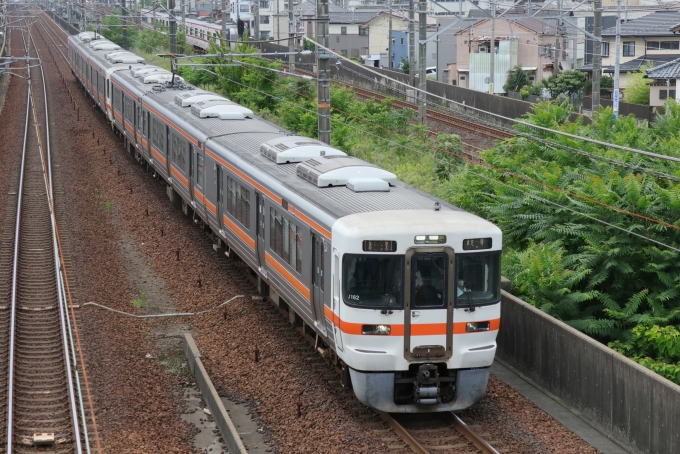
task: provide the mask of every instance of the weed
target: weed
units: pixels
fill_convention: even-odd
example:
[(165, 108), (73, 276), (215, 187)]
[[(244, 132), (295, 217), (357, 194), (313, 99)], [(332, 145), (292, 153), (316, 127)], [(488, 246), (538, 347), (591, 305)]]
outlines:
[(132, 306), (137, 310), (138, 310), (147, 305), (145, 292), (141, 292), (140, 297), (131, 301)]

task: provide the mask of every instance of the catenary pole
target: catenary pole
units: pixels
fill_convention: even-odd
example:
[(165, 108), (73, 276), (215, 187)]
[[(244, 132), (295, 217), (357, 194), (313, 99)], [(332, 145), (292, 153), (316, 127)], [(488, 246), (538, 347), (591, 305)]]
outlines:
[(330, 54), (327, 50), (329, 43), (329, 7), (328, 0), (317, 0), (317, 9), (316, 34), (317, 42), (325, 48), (317, 47), (316, 51), (318, 72), (317, 77), (318, 120), (318, 137), (320, 141), (330, 145), (331, 139), (330, 112)]
[(294, 28), (294, 0), (288, 0), (289, 33), (288, 45), (289, 55), (289, 73), (295, 73), (295, 56), (293, 53), (295, 49), (294, 46), (295, 29)]
[(409, 21), (408, 25), (409, 53), (408, 57), (409, 67), (409, 86), (414, 87), (415, 85), (415, 29), (414, 31), (415, 13), (414, 15), (415, 5), (414, 0), (409, 0)]
[(619, 110), (619, 98), (620, 94), (619, 89), (620, 65), (620, 46), (621, 24), (621, 0), (617, 0), (616, 34), (615, 47), (615, 57), (614, 80), (613, 103), (613, 111), (614, 119), (618, 118)]
[(426, 121), (426, 59), (427, 55), (426, 50), (427, 44), (425, 41), (427, 37), (427, 0), (419, 0), (419, 7), (419, 63), (418, 67), (419, 73), (419, 87), (420, 91), (418, 93), (418, 113), (419, 121), (424, 124)]
[(593, 33), (596, 38), (593, 42), (592, 75), (593, 75), (592, 90), (592, 112), (593, 114), (599, 110), (600, 104), (600, 86), (602, 59), (601, 47), (602, 16), (602, 0), (596, 0), (593, 2), (594, 16), (594, 26)]
[(494, 85), (495, 81), (495, 40), (495, 30), (496, 8), (496, 1), (494, 0), (491, 5), (492, 6), (491, 19), (491, 27), (490, 50), (490, 65), (489, 88), (489, 93), (493, 94), (495, 93), (495, 89)]

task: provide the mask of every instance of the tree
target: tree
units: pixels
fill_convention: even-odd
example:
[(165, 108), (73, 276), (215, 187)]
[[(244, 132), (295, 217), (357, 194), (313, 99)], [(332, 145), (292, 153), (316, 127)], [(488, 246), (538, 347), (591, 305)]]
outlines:
[(649, 87), (652, 81), (644, 77), (648, 69), (652, 68), (653, 64), (651, 62), (640, 67), (640, 71), (631, 73), (628, 74), (627, 82), (624, 93), (625, 101), (629, 103), (649, 105), (650, 88)]
[(410, 70), (410, 65), (408, 60), (402, 57), (401, 60), (400, 66), (403, 71), (405, 74), (409, 74)]
[(545, 86), (550, 90), (552, 98), (556, 98), (561, 95), (567, 97), (574, 95), (583, 93), (587, 80), (586, 74), (583, 72), (575, 70), (567, 70), (558, 75), (554, 75), (549, 78), (542, 81)]
[(527, 73), (523, 71), (521, 65), (516, 65), (515, 67), (508, 71), (506, 83), (504, 84), (503, 88), (506, 92), (509, 91), (519, 91), (526, 86), (531, 85)]

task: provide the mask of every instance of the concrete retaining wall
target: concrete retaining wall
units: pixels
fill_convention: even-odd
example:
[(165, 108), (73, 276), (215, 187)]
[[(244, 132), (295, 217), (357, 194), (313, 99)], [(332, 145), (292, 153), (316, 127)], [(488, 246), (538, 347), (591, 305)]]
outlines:
[(575, 410), (606, 434), (638, 453), (653, 454), (680, 452), (680, 386), (676, 385), (519, 299), (503, 291), (501, 315), (502, 325), (499, 332), (497, 356), (518, 371)]
[(231, 420), (224, 406), (203, 365), (200, 357), (200, 353), (190, 333), (184, 333), (184, 350), (191, 370), (195, 377), (198, 386), (208, 406), (225, 443), (228, 449), (229, 453), (233, 454), (237, 453), (246, 454), (246, 449), (242, 442), (235, 426)]

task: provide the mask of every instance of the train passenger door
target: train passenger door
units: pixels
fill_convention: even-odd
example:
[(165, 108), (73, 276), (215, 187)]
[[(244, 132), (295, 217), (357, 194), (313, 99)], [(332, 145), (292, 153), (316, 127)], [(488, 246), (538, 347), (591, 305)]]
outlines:
[(324, 238), (317, 234), (313, 234), (312, 249), (312, 255), (313, 259), (312, 268), (312, 274), (313, 290), (312, 294), (315, 317), (315, 325), (321, 331), (324, 336), (327, 336), (325, 321), (324, 307), (325, 279), (326, 275), (325, 268), (325, 258), (329, 245)]
[[(405, 259), (406, 265), (404, 292), (404, 358), (408, 360), (448, 360), (452, 355), (453, 327), (453, 313), (455, 289), (454, 261), (455, 257), (453, 249), (449, 247), (415, 247), (407, 250)], [(445, 326), (445, 329), (435, 328)]]
[(216, 173), (217, 195), (217, 224), (222, 230), (223, 222), (223, 177), (223, 169), (218, 163), (216, 166)]
[(264, 195), (260, 193), (256, 193), (257, 201), (257, 210), (256, 214), (257, 218), (256, 220), (257, 224), (257, 250), (259, 270), (263, 276), (267, 277), (267, 272), (265, 258), (265, 225), (267, 218), (265, 208), (265, 199)]
[[(341, 290), (340, 288), (341, 284), (340, 273), (341, 271), (339, 253), (335, 247), (333, 250), (333, 283), (332, 285), (333, 289), (332, 310), (337, 316), (339, 320), (341, 316), (341, 305), (340, 298)], [(334, 335), (336, 347), (341, 351), (343, 351), (343, 346), (340, 327), (337, 323), (333, 323), (334, 329)], [(333, 318), (337, 317), (333, 314)]]

